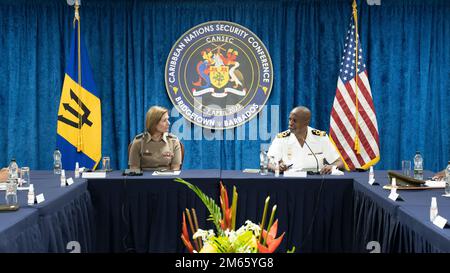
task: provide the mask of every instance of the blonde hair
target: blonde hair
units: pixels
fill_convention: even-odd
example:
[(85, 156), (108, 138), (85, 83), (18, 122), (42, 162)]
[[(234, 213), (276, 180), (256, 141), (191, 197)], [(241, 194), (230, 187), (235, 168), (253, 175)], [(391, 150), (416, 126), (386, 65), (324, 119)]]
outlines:
[(157, 124), (158, 124), (165, 113), (168, 113), (168, 109), (158, 106), (153, 106), (147, 111), (146, 116), (145, 127), (146, 125), (146, 130), (152, 135), (155, 133)]

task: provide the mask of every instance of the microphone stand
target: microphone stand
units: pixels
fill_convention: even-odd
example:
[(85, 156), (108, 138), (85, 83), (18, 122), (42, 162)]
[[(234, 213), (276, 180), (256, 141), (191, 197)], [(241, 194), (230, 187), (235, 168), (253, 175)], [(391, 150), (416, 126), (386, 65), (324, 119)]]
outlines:
[[(316, 169), (315, 173), (314, 171), (307, 171), (307, 174), (310, 175), (315, 175), (320, 174), (319, 167), (318, 159), (317, 158), (315, 154), (310, 147), (306, 141), (306, 137), (301, 139), (305, 140), (304, 141), (304, 142), (307, 146), (309, 150), (310, 150), (316, 161)], [(293, 133), (290, 129), (288, 130), (292, 133)]]
[(318, 159), (317, 158), (315, 154), (310, 147), (306, 141), (306, 140), (305, 138), (304, 142), (307, 146), (309, 150), (310, 150), (316, 161), (316, 172), (312, 171), (307, 171), (307, 174), (310, 175), (320, 174), (319, 167)]

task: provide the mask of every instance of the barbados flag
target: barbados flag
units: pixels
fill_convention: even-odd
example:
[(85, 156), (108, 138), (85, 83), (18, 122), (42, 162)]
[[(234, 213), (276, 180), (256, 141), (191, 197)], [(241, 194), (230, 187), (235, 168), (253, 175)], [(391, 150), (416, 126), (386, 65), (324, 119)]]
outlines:
[(92, 169), (96, 169), (101, 157), (101, 102), (100, 97), (94, 82), (92, 70), (89, 62), (86, 48), (83, 40), (81, 36), (80, 23), (78, 12), (78, 7), (76, 7), (74, 23), (74, 29), (71, 44), (70, 52), (60, 99), (57, 126), (57, 146), (62, 155), (62, 168), (68, 170), (73, 170), (77, 161), (80, 167), (86, 167)]

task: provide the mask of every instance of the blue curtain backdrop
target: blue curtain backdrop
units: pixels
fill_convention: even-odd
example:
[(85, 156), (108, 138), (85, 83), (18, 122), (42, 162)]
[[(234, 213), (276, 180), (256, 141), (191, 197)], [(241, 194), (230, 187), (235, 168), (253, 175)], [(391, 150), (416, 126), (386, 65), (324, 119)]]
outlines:
[[(237, 129), (211, 132), (192, 125), (186, 126), (176, 111), (171, 112), (172, 127), (183, 133), (186, 152), (184, 168), (216, 168), (231, 169), (254, 168), (258, 166), (260, 143), (268, 143), (277, 131), (286, 129), (289, 111), (296, 105), (307, 105), (312, 111), (312, 126), (327, 131), (346, 31), (351, 15), (351, 0), (329, 1), (233, 1), (129, 1), (83, 0), (81, 10), (81, 25), (102, 103), (103, 154), (111, 156), (113, 168), (125, 168), (127, 164), (127, 145), (134, 136), (143, 130), (145, 113), (152, 104), (173, 108), (165, 90), (164, 71), (166, 59), (173, 44), (186, 31), (198, 24), (212, 20), (233, 21), (248, 28), (261, 38), (270, 52), (274, 69), (274, 86), (268, 102), (268, 128), (259, 128), (258, 120)], [(359, 1), (360, 35), (368, 70), (378, 121), (382, 160), (377, 164), (378, 169), (400, 168), (401, 159), (411, 159), (417, 149), (424, 154), (425, 168), (435, 171), (442, 169), (450, 158), (449, 138), (450, 134), (450, 0), (381, 0), (382, 6), (368, 6), (365, 1)], [(72, 29), (73, 9), (63, 0), (2, 0), (0, 6), (0, 163), (3, 167), (14, 156), (21, 165), (27, 165), (34, 169), (51, 169), (56, 139), (56, 118)], [(263, 131), (255, 136), (250, 129), (256, 126)], [(232, 140), (239, 135), (243, 140)]]

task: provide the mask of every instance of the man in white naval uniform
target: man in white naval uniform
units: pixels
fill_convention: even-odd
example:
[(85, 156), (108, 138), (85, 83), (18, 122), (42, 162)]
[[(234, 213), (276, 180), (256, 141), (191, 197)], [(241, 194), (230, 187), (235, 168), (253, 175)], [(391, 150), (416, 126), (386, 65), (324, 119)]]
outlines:
[[(331, 174), (334, 165), (343, 171), (344, 165), (336, 149), (325, 132), (308, 127), (310, 121), (311, 113), (308, 108), (301, 106), (295, 108), (290, 112), (289, 121), (289, 130), (279, 133), (270, 146), (268, 153), (269, 158), (271, 157), (280, 162), (279, 168), (281, 173), (288, 169), (297, 170), (320, 171), (321, 174)], [(269, 164), (269, 169), (274, 170), (273, 164)]]

